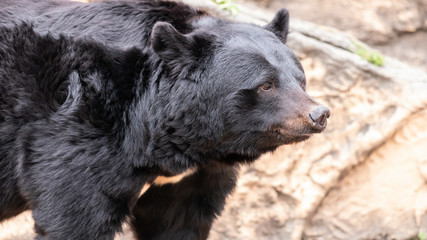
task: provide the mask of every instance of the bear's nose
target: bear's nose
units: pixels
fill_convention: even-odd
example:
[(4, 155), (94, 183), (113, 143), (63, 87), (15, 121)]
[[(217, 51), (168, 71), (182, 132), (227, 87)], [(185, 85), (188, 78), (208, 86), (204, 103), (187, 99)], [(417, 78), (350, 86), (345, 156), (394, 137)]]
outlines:
[(308, 117), (311, 122), (314, 129), (318, 130), (322, 130), (326, 127), (327, 123), (327, 119), (330, 115), (330, 112), (328, 108), (324, 106), (316, 106), (308, 115)]

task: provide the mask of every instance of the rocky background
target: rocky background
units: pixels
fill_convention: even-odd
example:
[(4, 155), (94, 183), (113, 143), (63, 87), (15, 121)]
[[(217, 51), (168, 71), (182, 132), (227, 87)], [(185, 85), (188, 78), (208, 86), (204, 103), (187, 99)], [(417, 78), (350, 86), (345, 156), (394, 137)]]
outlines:
[[(264, 156), (253, 165), (243, 167), (236, 192), (229, 198), (225, 211), (215, 224), (209, 240), (240, 240), (244, 239), (269, 240), (327, 240), (331, 239), (378, 240), (424, 240), (427, 233), (427, 99), (427, 2), (423, 0), (266, 0), (259, 1), (238, 0), (240, 11), (233, 17), (226, 11), (220, 11), (217, 5), (208, 0), (185, 0), (191, 4), (207, 9), (214, 14), (242, 21), (265, 24), (279, 7), (287, 7), (291, 13), (291, 26), (292, 32), (289, 36), (288, 46), (295, 51), (304, 65), (308, 81), (308, 93), (330, 108), (332, 113), (326, 132), (300, 144), (284, 147), (273, 154)], [(32, 219), (28, 212), (0, 225), (0, 240), (32, 239)], [(367, 43), (387, 56), (393, 56), (398, 60), (386, 56), (382, 67), (371, 64), (354, 53), (358, 42), (357, 38)], [(131, 240), (131, 235), (127, 229), (124, 234), (117, 235), (117, 240)]]
[(289, 9), (292, 17), (303, 20), (312, 22), (318, 25), (330, 26), (349, 34), (367, 43), (389, 56), (400, 60), (427, 71), (427, 0), (234, 0), (242, 5), (252, 7), (261, 7), (269, 11), (273, 11), (285, 7)]
[[(308, 93), (330, 108), (332, 113), (326, 133), (318, 136), (302, 144), (284, 147), (274, 154), (265, 156), (253, 165), (242, 169), (239, 185), (235, 194), (230, 198), (225, 213), (215, 224), (211, 240), (228, 239), (311, 239), (424, 239), (427, 231), (427, 126), (424, 122), (427, 116), (427, 1), (358, 1), (320, 0), (261, 1), (255, 2), (241, 0), (241, 13), (237, 18), (260, 23), (268, 21), (272, 16), (270, 11), (286, 6), (291, 12), (291, 32), (288, 44), (302, 61), (308, 78)], [(393, 56), (401, 61), (385, 57), (384, 66), (379, 67), (367, 62), (354, 53), (356, 39), (360, 39), (386, 55)], [(256, 7), (261, 5), (268, 7), (267, 11)], [(305, 22), (296, 18), (312, 21), (316, 23)], [(334, 29), (325, 25), (332, 26), (341, 30)]]

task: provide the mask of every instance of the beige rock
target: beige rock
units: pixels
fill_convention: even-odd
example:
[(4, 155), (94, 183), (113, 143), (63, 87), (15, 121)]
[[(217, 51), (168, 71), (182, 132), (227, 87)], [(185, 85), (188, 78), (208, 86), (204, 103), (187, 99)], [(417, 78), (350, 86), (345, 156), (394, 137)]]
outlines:
[(427, 71), (427, 43), (427, 4), (426, 0), (327, 0), (258, 0), (235, 0), (243, 5), (263, 6), (267, 6), (270, 11), (276, 11), (277, 9), (285, 7), (289, 9), (292, 17), (312, 22), (321, 25), (334, 27), (372, 45), (386, 55), (391, 56), (409, 64)]
[(272, 9), (278, 9), (284, 7), (288, 8), (291, 12), (297, 18), (327, 26), (333, 26), (362, 40), (371, 44), (383, 44), (397, 37), (402, 33), (410, 33), (427, 28), (426, 20), (427, 16), (427, 4), (425, 0), (350, 0), (346, 1), (338, 0), (289, 0), (285, 1), (281, 0), (235, 0), (243, 5), (263, 6)]
[[(267, 155), (251, 166), (243, 168), (237, 192), (229, 199), (224, 215), (215, 223), (211, 239), (375, 239), (407, 239), (426, 229), (427, 191), (425, 182), (427, 151), (424, 136), (427, 132), (427, 126), (423, 121), (427, 107), (427, 74), (390, 58), (386, 58), (384, 67), (376, 67), (352, 53), (353, 38), (330, 28), (292, 19), (291, 26), (293, 31), (290, 35), (288, 44), (299, 56), (306, 70), (308, 81), (308, 92), (317, 99), (331, 108), (332, 113), (326, 133), (318, 136), (302, 144), (283, 147), (273, 155)], [(258, 23), (271, 19), (271, 15), (243, 7), (242, 12), (247, 20), (251, 17)], [(277, 195), (277, 203), (265, 199), (273, 189)], [(398, 141), (404, 137), (404, 144)]]
[(415, 236), (427, 224), (422, 219), (426, 217), (427, 203), (427, 186), (423, 177), (419, 170), (425, 166), (426, 162), (419, 162), (420, 152), (424, 151), (424, 159), (427, 143), (427, 132), (424, 121), (427, 117), (427, 111), (425, 110), (414, 116), (400, 129), (379, 148), (369, 155), (365, 162), (359, 165), (341, 179), (324, 199), (314, 215), (304, 229), (305, 239), (374, 239), (386, 235), (391, 239), (408, 239)]
[(34, 222), (31, 216), (31, 212), (28, 211), (14, 218), (5, 221), (0, 223), (0, 240), (29, 240), (34, 239), (35, 233), (34, 235), (33, 228)]

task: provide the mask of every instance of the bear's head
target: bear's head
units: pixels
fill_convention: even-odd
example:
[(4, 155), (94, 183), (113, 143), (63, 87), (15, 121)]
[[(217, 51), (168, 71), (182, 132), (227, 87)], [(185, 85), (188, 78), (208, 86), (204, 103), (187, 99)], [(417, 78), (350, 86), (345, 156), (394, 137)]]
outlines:
[(193, 31), (185, 34), (181, 33), (169, 23), (161, 22), (156, 23), (151, 34), (151, 40), (153, 48), (168, 70), (170, 90), (165, 111), (164, 122), (161, 127), (167, 134), (170, 139), (161, 143), (169, 144), (182, 153), (198, 158), (212, 158), (229, 162), (244, 161), (252, 161), (265, 152), (272, 151), (281, 145), (299, 142), (307, 139), (313, 134), (322, 132), (326, 127), (329, 110), (312, 99), (306, 92), (306, 81), (303, 68), (295, 54), (285, 45), (288, 33), (289, 15), (285, 8), (277, 12), (273, 20), (264, 27), (241, 23), (234, 23), (207, 16), (194, 20), (192, 24)]

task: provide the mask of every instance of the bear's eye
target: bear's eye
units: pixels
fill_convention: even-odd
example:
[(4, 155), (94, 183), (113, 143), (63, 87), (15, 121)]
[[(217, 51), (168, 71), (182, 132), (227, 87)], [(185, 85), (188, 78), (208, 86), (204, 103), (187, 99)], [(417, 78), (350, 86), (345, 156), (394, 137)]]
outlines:
[(259, 86), (259, 90), (260, 89), (264, 91), (268, 91), (272, 89), (273, 88), (273, 84), (271, 82), (267, 82)]

